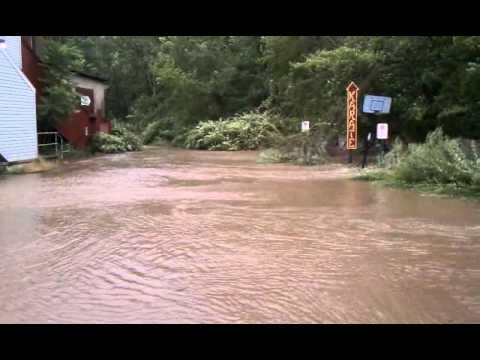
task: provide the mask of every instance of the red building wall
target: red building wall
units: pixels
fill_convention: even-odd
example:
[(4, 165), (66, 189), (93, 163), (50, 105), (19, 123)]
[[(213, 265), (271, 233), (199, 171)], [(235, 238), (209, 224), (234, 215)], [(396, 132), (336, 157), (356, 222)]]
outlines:
[(87, 112), (81, 110), (71, 115), (70, 118), (62, 122), (61, 125), (57, 126), (57, 131), (69, 141), (74, 147), (79, 149), (83, 149), (87, 146), (89, 141), (91, 137), (89, 133), (85, 135), (85, 128), (89, 128), (90, 118)]
[(40, 61), (32, 49), (30, 43), (27, 39), (29, 37), (22, 36), (22, 70), (32, 84), (35, 88), (37, 92), (36, 100), (38, 104), (38, 99), (42, 96), (42, 92), (41, 79), (43, 76), (43, 69)]
[(87, 147), (91, 139), (96, 133), (101, 132), (111, 133), (111, 122), (103, 117), (100, 110), (95, 113), (95, 107), (93, 90), (77, 87), (76, 91), (81, 94), (90, 96), (91, 102), (89, 106), (80, 106), (68, 119), (57, 126), (57, 130), (75, 147), (79, 149), (83, 149)]
[[(100, 111), (94, 112), (93, 100), (94, 102), (93, 90), (77, 88), (77, 92), (85, 95), (89, 95), (92, 101), (91, 106), (87, 107), (78, 106), (77, 110), (67, 119), (57, 126), (57, 131), (65, 137), (75, 148), (84, 149), (88, 144), (95, 133), (100, 132), (105, 132), (110, 133), (112, 128), (111, 122), (102, 115)], [(33, 50), (31, 37), (26, 36), (22, 36), (22, 70), (32, 84), (36, 88), (37, 94), (37, 104), (42, 95), (42, 89), (43, 65)]]

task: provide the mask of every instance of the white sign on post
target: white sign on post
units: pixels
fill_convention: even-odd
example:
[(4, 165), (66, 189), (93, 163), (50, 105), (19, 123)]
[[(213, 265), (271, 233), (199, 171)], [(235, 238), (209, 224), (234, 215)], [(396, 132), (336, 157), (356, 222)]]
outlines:
[(310, 121), (303, 121), (302, 124), (302, 128), (301, 126), (302, 132), (308, 131), (310, 129), (309, 122)]
[(388, 139), (388, 124), (386, 123), (378, 123), (377, 126), (377, 139), (381, 140), (385, 140)]

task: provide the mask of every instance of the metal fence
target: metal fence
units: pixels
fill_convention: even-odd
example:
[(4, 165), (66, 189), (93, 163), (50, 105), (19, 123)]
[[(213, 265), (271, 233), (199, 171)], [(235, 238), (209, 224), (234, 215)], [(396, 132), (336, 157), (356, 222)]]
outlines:
[(70, 147), (65, 144), (62, 136), (57, 132), (38, 132), (38, 141), (39, 153), (42, 157), (47, 158), (58, 158), (63, 159), (64, 153), (70, 152)]

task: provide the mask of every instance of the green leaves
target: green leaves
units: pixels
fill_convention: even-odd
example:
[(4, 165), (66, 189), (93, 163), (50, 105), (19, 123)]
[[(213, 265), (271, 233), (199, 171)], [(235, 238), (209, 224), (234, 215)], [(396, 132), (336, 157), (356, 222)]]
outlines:
[[(429, 132), (440, 126), (451, 136), (480, 138), (480, 123), (477, 119), (480, 109), (480, 38), (473, 36), (438, 36), (434, 37), (410, 36), (360, 36), (342, 37), (320, 36), (172, 36), (152, 37), (105, 36), (101, 37), (64, 37), (52, 58), (59, 64), (50, 71), (53, 79), (64, 77), (64, 69), (71, 67), (90, 68), (109, 79), (107, 106), (110, 115), (122, 119), (142, 130), (152, 121), (169, 118), (168, 129), (176, 135), (181, 134), (207, 119), (217, 120), (260, 108), (281, 114), (283, 118), (308, 118), (312, 123), (322, 121), (333, 124), (338, 132), (343, 132), (345, 124), (345, 86), (353, 79), (361, 88), (361, 95), (369, 93), (393, 97), (392, 114), (384, 116), (385, 120), (392, 123), (392, 131), (412, 141), (423, 141)], [(52, 116), (59, 117), (63, 113), (54, 111), (65, 97), (66, 84), (53, 81), (57, 87), (50, 90), (52, 106), (44, 108)], [(360, 131), (371, 125), (367, 119)], [(88, 61), (81, 60), (82, 54)]]
[(237, 115), (227, 119), (221, 119), (217, 121), (204, 121), (188, 132), (185, 142), (185, 147), (190, 148), (212, 150), (227, 150), (231, 151), (240, 150), (253, 150), (261, 147), (272, 146), (283, 136), (270, 121), (268, 113), (250, 112)]
[(129, 151), (137, 151), (142, 149), (142, 142), (140, 138), (125, 128), (119, 127), (118, 128), (114, 128), (111, 134), (100, 132), (95, 134), (92, 141), (91, 145), (91, 149), (93, 152), (112, 153), (119, 153)]
[[(291, 64), (289, 83), (286, 94), (293, 104), (294, 115), (310, 119), (322, 119), (335, 124), (339, 131), (345, 126), (345, 119), (343, 110), (345, 106), (345, 87), (352, 80), (360, 84), (374, 68), (375, 64), (382, 58), (372, 51), (352, 48), (342, 46), (333, 50), (321, 50), (310, 55), (303, 61)], [(340, 107), (342, 110), (340, 116)]]
[(68, 118), (75, 108), (79, 100), (71, 81), (72, 71), (81, 69), (85, 66), (85, 61), (80, 50), (74, 46), (66, 44), (53, 40), (48, 40), (44, 46), (42, 56), (43, 60), (47, 65), (45, 69), (43, 81), (44, 82), (43, 95), (39, 104), (39, 114), (40, 126), (54, 125)]
[(412, 144), (406, 149), (398, 143), (392, 152), (386, 156), (391, 164), (391, 175), (394, 180), (409, 183), (442, 184), (453, 184), (464, 187), (475, 186), (479, 186), (478, 177), (480, 170), (480, 163), (478, 160), (478, 144), (473, 141), (463, 141), (459, 139), (453, 139), (444, 135), (443, 131), (440, 128), (428, 134), (425, 144)]

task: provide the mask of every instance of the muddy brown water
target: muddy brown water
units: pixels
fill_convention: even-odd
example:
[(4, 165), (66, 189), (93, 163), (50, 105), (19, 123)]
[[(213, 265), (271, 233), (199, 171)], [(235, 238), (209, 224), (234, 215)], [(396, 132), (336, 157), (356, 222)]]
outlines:
[(77, 161), (47, 173), (0, 177), (0, 323), (408, 323), (480, 323), (480, 206), (478, 202), (422, 196), (414, 192), (383, 188), (367, 183), (348, 180), (349, 170), (337, 165), (321, 168), (255, 164), (256, 153), (247, 152), (219, 153), (156, 148), (150, 148), (142, 152), (107, 156)]

